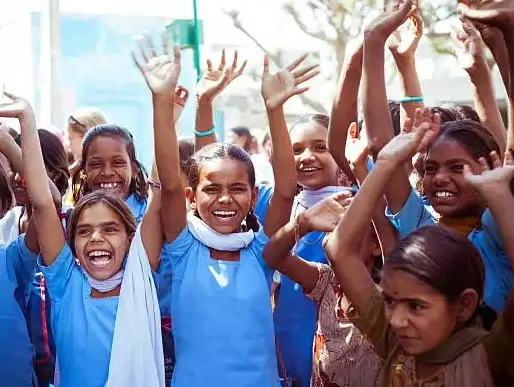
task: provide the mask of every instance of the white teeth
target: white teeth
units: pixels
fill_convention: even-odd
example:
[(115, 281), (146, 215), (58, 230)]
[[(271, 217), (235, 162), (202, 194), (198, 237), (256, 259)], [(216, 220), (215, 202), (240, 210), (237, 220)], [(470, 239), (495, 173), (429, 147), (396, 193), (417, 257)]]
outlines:
[(305, 167), (300, 170), (303, 172), (312, 172), (317, 170), (317, 168), (311, 167)]
[(213, 211), (213, 213), (215, 216), (228, 218), (236, 215), (236, 211)]
[(111, 260), (111, 255), (112, 254), (107, 251), (97, 250), (99, 251), (91, 251), (88, 255), (90, 259), (92, 264), (98, 267), (102, 267), (108, 265)]
[(437, 191), (435, 195), (437, 197), (442, 198), (446, 198), (455, 196), (455, 194), (450, 192), (444, 191)]
[(100, 183), (100, 187), (103, 189), (113, 189), (118, 187), (119, 185), (119, 183)]

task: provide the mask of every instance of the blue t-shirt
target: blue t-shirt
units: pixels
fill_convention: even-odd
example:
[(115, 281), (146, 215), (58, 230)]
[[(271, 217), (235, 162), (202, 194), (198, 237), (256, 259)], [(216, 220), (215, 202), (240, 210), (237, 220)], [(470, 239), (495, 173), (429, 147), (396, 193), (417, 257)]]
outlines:
[(132, 213), (136, 219), (136, 225), (139, 225), (145, 213), (147, 206), (147, 199), (139, 200), (135, 194), (131, 194), (126, 200), (125, 202), (130, 209)]
[(52, 326), (58, 354), (60, 387), (104, 387), (108, 377), (111, 348), (119, 297), (91, 298), (91, 287), (82, 269), (76, 264), (69, 246), (65, 244), (55, 260), (50, 266), (46, 267), (40, 257), (39, 262), (40, 268), (46, 278), (48, 290), (51, 296), (52, 308)]
[(211, 259), (209, 248), (194, 237), (187, 226), (173, 242), (164, 244), (159, 271), (171, 273), (172, 279), (171, 305), (172, 329), (175, 345), (175, 356), (176, 360), (172, 383), (173, 387), (202, 387), (206, 386), (241, 387), (279, 387), (270, 296), (272, 271), (263, 261), (262, 250), (268, 239), (261, 229), (248, 247), (240, 250), (240, 261), (224, 261)]
[(0, 246), (0, 384), (6, 386), (29, 387), (33, 385), (33, 362), (34, 350), (30, 340), (25, 316), (27, 301), (31, 287), (31, 282), (35, 272), (37, 255), (31, 252), (26, 246), (23, 234), (6, 246)]
[[(514, 284), (514, 273), (511, 266), (509, 258), (504, 248), (503, 242), (497, 225), (489, 209), (482, 214), (481, 225), (470, 233), (468, 237), (480, 253), (484, 263), (486, 272), (486, 277), (484, 295), (484, 302), (498, 313), (503, 309), (508, 296), (511, 289)], [(433, 225), (437, 223), (433, 210), (425, 205), (422, 199), (413, 188), (411, 193), (403, 207), (397, 214), (392, 214), (388, 208), (385, 215), (398, 230), (402, 238), (414, 231), (418, 228), (427, 225)]]
[[(302, 286), (281, 274), (280, 288), (274, 314), (275, 333), (288, 378), (292, 378), (296, 380), (299, 386), (309, 386), (310, 382), (312, 366), (313, 343), (316, 324), (317, 307), (314, 301), (304, 295)], [(322, 245), (325, 233), (315, 231), (306, 235), (298, 242), (296, 250), (297, 255), (311, 262), (328, 263)], [(270, 199), (273, 193), (273, 186), (259, 186), (258, 198), (254, 208), (254, 212), (261, 223), (264, 222)]]

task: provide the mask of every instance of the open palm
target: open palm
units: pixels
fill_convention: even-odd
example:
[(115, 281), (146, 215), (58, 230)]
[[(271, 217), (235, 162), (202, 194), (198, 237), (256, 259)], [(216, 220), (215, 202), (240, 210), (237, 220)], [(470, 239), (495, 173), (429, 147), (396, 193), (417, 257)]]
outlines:
[(387, 10), (383, 12), (372, 21), (366, 28), (366, 32), (376, 34), (385, 39), (386, 39), (405, 22), (411, 13), (416, 10), (416, 9), (411, 0), (405, 0), (401, 2), (397, 0), (388, 2)]
[(423, 34), (423, 23), (419, 11), (415, 11), (406, 22), (391, 35), (388, 41), (389, 49), (395, 57), (414, 58), (414, 56), (420, 40)]
[(265, 55), (264, 63), (261, 92), (267, 108), (274, 109), (283, 105), (291, 97), (302, 93), (308, 90), (308, 87), (300, 87), (300, 85), (319, 74), (318, 65), (312, 65), (298, 68), (304, 61), (308, 55), (303, 55), (286, 67), (280, 70), (276, 74), (271, 74), (269, 70), (269, 58)]
[(378, 160), (391, 160), (398, 164), (404, 164), (410, 160), (418, 152), (425, 148), (432, 140), (439, 131), (440, 123), (440, 118), (438, 113), (432, 115), (429, 108), (416, 109), (414, 120), (407, 118), (403, 131), (386, 144), (379, 153)]
[(238, 67), (238, 54), (237, 49), (234, 53), (233, 61), (231, 66), (226, 67), (225, 50), (222, 50), (220, 63), (217, 69), (213, 68), (212, 63), (210, 59), (207, 60), (207, 69), (202, 76), (196, 87), (196, 93), (200, 99), (207, 99), (212, 101), (219, 94), (231, 83), (237, 78), (241, 76), (246, 66), (247, 62), (246, 59), (240, 67)]
[(454, 26), (451, 34), (455, 47), (455, 52), (459, 63), (463, 69), (468, 70), (475, 69), (477, 65), (480, 62), (485, 60), (484, 55), (484, 44), (478, 31), (469, 20), (464, 20), (460, 26)]
[(151, 42), (150, 38), (145, 39), (146, 45), (142, 42), (139, 43), (140, 50), (143, 58), (141, 62), (137, 59), (134, 51), (132, 54), (134, 62), (143, 75), (149, 88), (153, 94), (164, 94), (173, 95), (177, 84), (180, 73), (180, 51), (178, 46), (174, 46), (173, 57), (168, 56), (168, 46), (166, 37), (163, 35), (163, 50), (164, 54), (158, 55)]
[(506, 190), (509, 189), (510, 183), (514, 176), (514, 162), (510, 151), (505, 153), (505, 163), (503, 166), (499, 155), (495, 152), (491, 153), (493, 168), (491, 169), (484, 158), (480, 158), (479, 161), (481, 172), (480, 174), (474, 174), (468, 165), (465, 166), (464, 171), (464, 176), (467, 181), (480, 192), (485, 196), (489, 194), (497, 194)]
[(332, 232), (335, 228), (344, 214), (351, 201), (352, 194), (349, 192), (341, 192), (325, 199), (319, 202), (305, 211), (302, 215), (304, 217), (304, 221), (308, 223), (309, 229), (326, 232)]

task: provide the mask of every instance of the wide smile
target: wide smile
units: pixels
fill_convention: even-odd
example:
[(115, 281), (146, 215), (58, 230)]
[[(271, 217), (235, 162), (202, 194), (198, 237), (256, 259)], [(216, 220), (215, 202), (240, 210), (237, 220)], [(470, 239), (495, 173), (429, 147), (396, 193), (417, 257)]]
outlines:
[(317, 167), (311, 166), (303, 166), (299, 168), (299, 172), (307, 174), (311, 174), (321, 170), (322, 169)]
[(237, 215), (237, 211), (233, 210), (216, 210), (212, 211), (212, 213), (217, 222), (224, 223), (228, 223), (232, 221)]
[(114, 259), (114, 257), (112, 253), (106, 250), (93, 250), (88, 253), (87, 256), (92, 265), (96, 268), (97, 268), (101, 269), (106, 267), (113, 263)]
[(96, 185), (102, 189), (112, 190), (120, 188), (122, 186), (122, 182), (102, 182)]
[(448, 204), (452, 204), (458, 196), (455, 192), (447, 190), (436, 190), (432, 195), (436, 204), (443, 205)]

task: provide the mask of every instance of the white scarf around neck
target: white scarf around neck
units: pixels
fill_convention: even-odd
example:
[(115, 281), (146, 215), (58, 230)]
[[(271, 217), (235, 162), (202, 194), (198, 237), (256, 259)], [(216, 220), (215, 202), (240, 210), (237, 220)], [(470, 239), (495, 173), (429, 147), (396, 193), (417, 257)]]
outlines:
[(211, 228), (202, 220), (199, 217), (195, 216), (193, 212), (189, 212), (187, 217), (189, 230), (195, 238), (210, 248), (221, 251), (238, 251), (250, 245), (254, 238), (254, 233), (252, 230), (244, 232), (225, 234), (219, 233)]
[(100, 280), (96, 279), (91, 276), (84, 270), (87, 279), (91, 287), (102, 293), (108, 292), (114, 289), (121, 284), (124, 276), (124, 270), (122, 269), (111, 277), (104, 280)]
[[(343, 191), (350, 191), (355, 192), (355, 189), (351, 187), (335, 186), (327, 186), (316, 190), (312, 190), (304, 189), (295, 197), (293, 205), (292, 218), (296, 216), (300, 212), (313, 206), (319, 202), (330, 196)], [(299, 208), (300, 205), (303, 208)]]
[(140, 227), (138, 227), (130, 247), (120, 292), (112, 345), (108, 378), (105, 387), (148, 387), (146, 386), (165, 387), (164, 362), (161, 329), (161, 319), (156, 289), (147, 255), (142, 242)]

